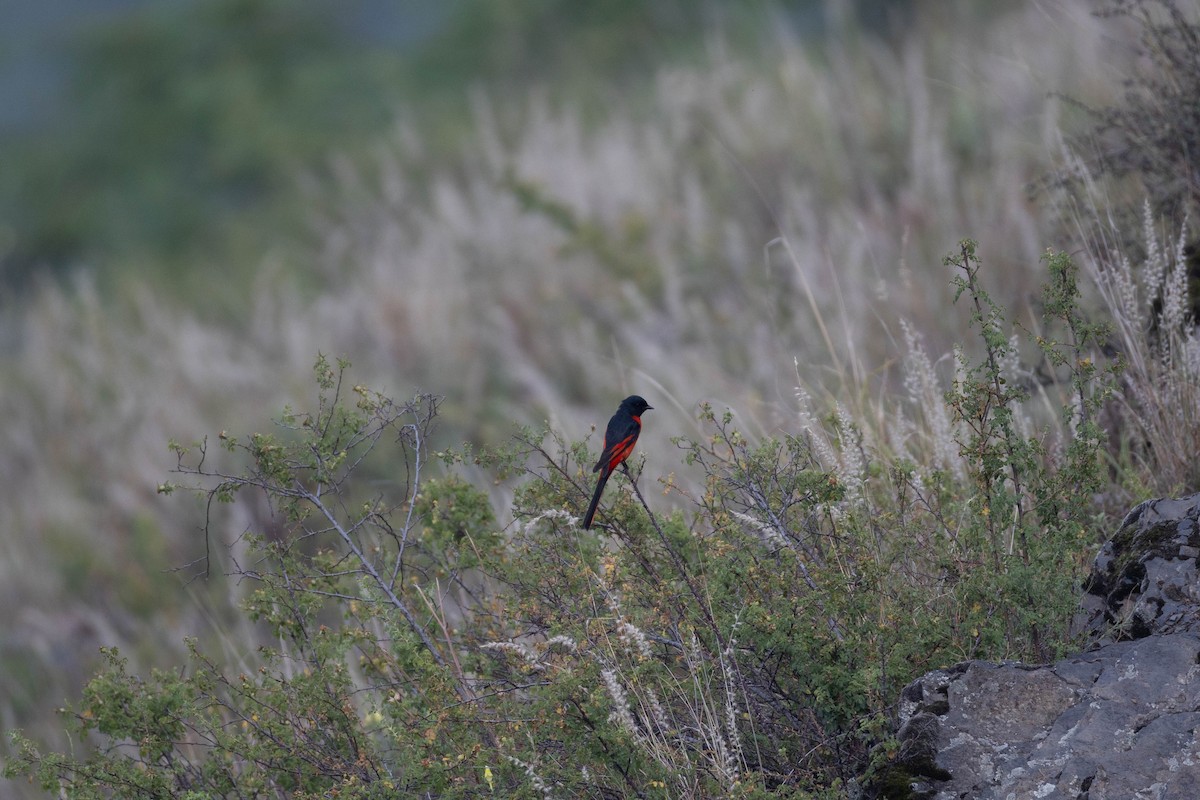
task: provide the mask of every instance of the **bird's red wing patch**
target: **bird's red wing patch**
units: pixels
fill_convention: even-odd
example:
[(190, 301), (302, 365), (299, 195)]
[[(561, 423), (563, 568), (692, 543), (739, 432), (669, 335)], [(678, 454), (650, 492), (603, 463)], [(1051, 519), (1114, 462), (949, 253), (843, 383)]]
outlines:
[(623, 462), (630, 454), (633, 450), (637, 439), (636, 435), (631, 435), (617, 443), (612, 447), (611, 454), (608, 464), (608, 470), (613, 470)]

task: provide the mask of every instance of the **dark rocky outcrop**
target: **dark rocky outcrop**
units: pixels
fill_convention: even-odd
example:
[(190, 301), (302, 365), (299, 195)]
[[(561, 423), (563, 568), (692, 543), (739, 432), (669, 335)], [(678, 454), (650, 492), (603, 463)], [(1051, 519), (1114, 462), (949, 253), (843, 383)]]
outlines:
[(1160, 499), (1147, 501), (1135, 507), (1125, 518), (1117, 532), (1103, 547), (1086, 584), (1078, 623), (1091, 631), (1097, 643), (1184, 631), (1200, 631), (1200, 571), (1196, 562), (1200, 552), (1200, 493), (1181, 499)]
[(1094, 641), (1090, 650), (1046, 666), (974, 661), (926, 674), (903, 690), (899, 719), (900, 752), (882, 778), (866, 789), (863, 796), (939, 800), (1059, 800), (1200, 799), (1200, 576), (1196, 560), (1200, 552), (1200, 494), (1183, 499), (1149, 501), (1133, 509), (1096, 560), (1077, 623)]

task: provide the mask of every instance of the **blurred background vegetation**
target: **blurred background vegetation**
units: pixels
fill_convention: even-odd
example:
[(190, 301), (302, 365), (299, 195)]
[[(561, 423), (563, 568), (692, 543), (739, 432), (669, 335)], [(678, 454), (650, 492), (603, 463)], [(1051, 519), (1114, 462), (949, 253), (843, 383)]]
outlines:
[[(544, 422), (577, 440), (634, 390), (657, 406), (646, 450), (649, 474), (681, 471), (670, 435), (699, 435), (698, 402), (736, 409), (742, 430), (761, 436), (794, 428), (809, 410), (798, 389), (828, 411), (837, 403), (884, 431), (913, 330), (945, 378), (954, 344), (967, 341), (967, 312), (954, 308), (944, 256), (965, 235), (978, 239), (985, 284), (1003, 306), (1034, 316), (1045, 248), (1075, 248), (1068, 214), (1037, 186), (1064, 161), (1064, 136), (1087, 157), (1094, 110), (1119, 103), (1138, 55), (1136, 27), (1094, 15), (1091, 3), (784, 0), (736, 3), (447, 0), (443, 2), (208, 0), (113, 2), (9, 8), (0, 45), (0, 358), (0, 486), (0, 598), (11, 619), (0, 634), (0, 723), (62, 745), (52, 710), (74, 694), (97, 663), (97, 646), (116, 644), (139, 665), (177, 663), (185, 634), (216, 642), (236, 662), (257, 638), (230, 610), (243, 590), (215, 576), (190, 582), (172, 569), (202, 557), (204, 507), (154, 495), (174, 463), (165, 444), (263, 424), (282, 405), (310, 396), (309, 371), (318, 351), (348, 356), (359, 381), (403, 396), (421, 389), (444, 395), (443, 443), (504, 441), (518, 424)], [(1146, 470), (1114, 480), (1105, 501), (1114, 509), (1147, 492), (1178, 489), (1182, 476)], [(271, 509), (245, 504), (223, 513), (221, 549), (271, 524)], [(496, 485), (492, 499), (504, 508), (511, 489)], [(1136, 204), (1144, 186), (1111, 200)]]
[[(443, 158), (451, 158), (469, 129), (468, 93), (479, 90), (508, 94), (540, 86), (587, 106), (616, 98), (635, 103), (647, 76), (660, 64), (695, 60), (714, 25), (726, 36), (750, 36), (769, 11), (794, 31), (820, 36), (825, 17), (823, 4), (808, 0), (779, 4), (753, 1), (732, 9), (681, 2), (645, 3), (638, 0), (582, 5), (551, 0), (488, 3), (459, 0), (397, 4), (366, 0), (296, 4), (274, 0), (215, 0), (198, 2), (27, 5), (13, 9), (4, 46), (10, 71), (2, 131), (7, 166), (0, 178), (3, 219), (3, 277), (5, 285), (19, 290), (41, 275), (61, 276), (82, 266), (97, 270), (105, 282), (148, 279), (176, 296), (237, 303), (237, 280), (272, 248), (305, 244), (307, 200), (294, 191), (299, 174), (327, 170), (331, 154), (360, 155), (400, 121), (415, 120)], [(906, 11), (906, 3), (874, 5), (863, 21), (884, 27)]]

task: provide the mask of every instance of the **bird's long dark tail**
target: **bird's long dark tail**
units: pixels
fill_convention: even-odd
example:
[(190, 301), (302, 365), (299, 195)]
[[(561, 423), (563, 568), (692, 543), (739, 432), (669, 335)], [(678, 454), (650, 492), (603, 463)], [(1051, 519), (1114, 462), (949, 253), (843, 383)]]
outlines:
[(611, 474), (611, 470), (607, 469), (603, 469), (600, 473), (594, 494), (586, 514), (583, 521), (583, 528), (586, 530), (590, 528), (605, 486), (608, 479)]

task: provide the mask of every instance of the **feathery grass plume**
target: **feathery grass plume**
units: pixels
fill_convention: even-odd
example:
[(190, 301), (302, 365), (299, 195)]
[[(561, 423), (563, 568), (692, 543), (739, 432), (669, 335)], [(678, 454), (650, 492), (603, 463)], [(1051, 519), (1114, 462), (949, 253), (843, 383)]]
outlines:
[(545, 644), (545, 648), (547, 652), (563, 651), (569, 653), (577, 652), (578, 648), (577, 642), (570, 636), (559, 634), (546, 639)]
[(751, 529), (768, 548), (772, 550), (787, 547), (794, 548), (795, 544), (791, 542), (775, 527), (763, 522), (744, 512), (736, 511), (732, 515)]
[(919, 438), (916, 423), (907, 415), (903, 404), (897, 404), (892, 411), (892, 417), (884, 432), (883, 439), (890, 450), (891, 457), (898, 463), (915, 464), (913, 448)]
[(644, 738), (632, 712), (627, 694), (616, 671), (610, 668), (601, 669), (601, 676), (613, 707), (609, 715), (609, 721), (614, 722), (620, 726), (624, 731), (640, 741)]
[(514, 756), (507, 754), (503, 756), (508, 762), (521, 769), (534, 789), (540, 792), (545, 800), (554, 800), (555, 796), (550, 787), (546, 782), (539, 774), (535, 766), (520, 759)]
[(845, 491), (844, 503), (850, 507), (861, 503), (865, 473), (866, 459), (864, 451), (864, 431), (856, 424), (843, 404), (839, 401), (835, 405), (835, 418), (840, 447), (839, 451), (840, 455), (835, 472)]
[[(1032, 380), (1032, 371), (1023, 365), (1020, 349), (1020, 336), (1015, 330), (1009, 337), (1007, 351), (1003, 353), (998, 360), (999, 373), (1008, 384), (1015, 385), (1028, 385)], [(1038, 435), (1031, 405), (1027, 399), (1015, 404), (1012, 413), (1014, 426), (1019, 437), (1030, 441)], [(1077, 415), (1071, 418), (1076, 423), (1081, 418)]]
[(601, 575), (597, 575), (597, 580), (605, 597), (605, 602), (614, 618), (618, 639), (625, 647), (627, 651), (643, 660), (649, 660), (653, 654), (649, 640), (644, 631), (630, 622), (622, 612), (618, 592), (607, 584)]
[(618, 647), (611, 647), (609, 656), (601, 658), (600, 677), (612, 707), (608, 719), (620, 728), (640, 753), (674, 779), (680, 796), (694, 796), (711, 779), (725, 791), (730, 791), (745, 769), (738, 723), (737, 689), (732, 644), (715, 654), (692, 632), (680, 648), (679, 669), (667, 668), (666, 662), (653, 662), (625, 644), (618, 631)]
[(1187, 260), (1184, 251), (1188, 234), (1186, 220), (1171, 255), (1167, 257), (1160, 252), (1156, 252), (1153, 257), (1162, 262), (1162, 268), (1166, 276), (1162, 289), (1162, 310), (1158, 321), (1160, 330), (1182, 332), (1185, 352), (1187, 341), (1193, 338), (1194, 332), (1192, 314), (1192, 298), (1190, 288)]
[[(828, 433), (813, 415), (811, 395), (798, 383), (793, 390), (797, 403), (796, 412), (797, 426), (807, 437), (812, 451), (821, 467), (828, 470), (834, 470), (840, 462), (831, 443)], [(794, 358), (794, 364), (799, 381), (799, 360)]]
[[(745, 755), (739, 725), (740, 710), (737, 698), (737, 687), (742, 685), (735, 674), (736, 668), (735, 662), (737, 641), (732, 634), (725, 647), (720, 653), (719, 661), (724, 682), (724, 690), (723, 695), (725, 706), (724, 730), (729, 744), (725, 769), (725, 773), (736, 779), (745, 766)], [(731, 629), (736, 632), (740, 621), (736, 618)]]
[(1189, 455), (1200, 447), (1200, 373), (1197, 369), (1197, 333), (1193, 318), (1194, 292), (1184, 249), (1189, 233), (1186, 225), (1170, 239), (1158, 232), (1148, 203), (1143, 204), (1141, 259), (1136, 262), (1115, 244), (1122, 240), (1114, 233), (1105, 233), (1102, 199), (1088, 197), (1094, 224), (1078, 226), (1082, 232), (1097, 232), (1086, 240), (1085, 270), (1114, 325), (1115, 347), (1127, 367), (1118, 393), (1121, 433), (1136, 461), (1142, 481), (1160, 493), (1171, 494), (1200, 482), (1200, 465)]
[(631, 623), (626, 619), (620, 618), (617, 623), (618, 638), (625, 646), (636, 652), (637, 656), (644, 660), (650, 659), (653, 654), (649, 640), (644, 631)]
[(628, 693), (618, 674), (613, 669), (604, 669), (600, 674), (614, 708), (608, 719), (628, 735), (641, 754), (660, 766), (666, 774), (675, 778), (682, 796), (695, 796), (696, 782), (694, 766), (690, 760), (691, 747), (684, 732), (676, 729), (670, 722), (653, 686), (637, 685), (630, 688), (637, 698), (636, 717)]
[(539, 524), (545, 521), (564, 521), (569, 522), (577, 526), (581, 523), (581, 518), (571, 514), (563, 509), (548, 509), (543, 512), (531, 518), (524, 523), (523, 527), (526, 534), (535, 529)]
[(479, 644), (480, 650), (513, 653), (523, 660), (530, 669), (536, 671), (541, 671), (545, 668), (538, 653), (526, 643), (510, 641), (495, 641)]
[(919, 411), (925, 423), (924, 433), (932, 450), (933, 465), (952, 474), (958, 480), (963, 480), (965, 474), (949, 412), (945, 404), (944, 391), (926, 352), (921, 335), (907, 320), (901, 319), (900, 324), (906, 347), (904, 381), (910, 400)]
[(1156, 298), (1163, 294), (1163, 285), (1169, 271), (1166, 255), (1160, 243), (1149, 200), (1143, 202), (1142, 231), (1142, 242), (1146, 251), (1141, 270), (1145, 295), (1150, 298)]
[(1143, 280), (1140, 285), (1143, 287), (1139, 293), (1139, 283), (1135, 278), (1131, 260), (1127, 254), (1121, 254), (1113, 263), (1111, 268), (1100, 276), (1101, 290), (1102, 294), (1111, 284), (1109, 306), (1120, 311), (1114, 318), (1123, 329), (1123, 335), (1127, 337), (1135, 337), (1143, 335), (1149, 328), (1150, 303), (1139, 300), (1139, 295), (1153, 297), (1158, 295), (1158, 282)]
[(708, 762), (708, 770), (717, 777), (726, 790), (732, 788), (745, 768), (740, 734), (738, 730), (735, 694), (737, 685), (734, 681), (731, 666), (726, 660), (730, 645), (715, 654), (718, 669), (712, 669), (712, 658), (706, 658), (704, 662), (692, 660), (701, 653), (698, 640), (693, 635), (693, 647), (686, 649), (688, 671), (693, 683), (692, 702), (688, 704), (693, 728), (707, 745), (702, 751)]

